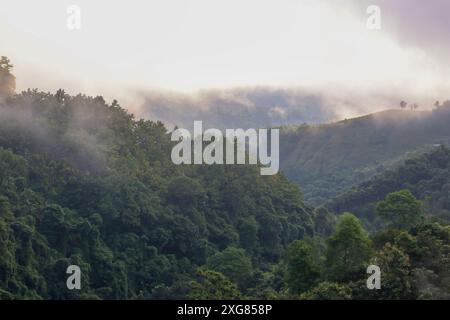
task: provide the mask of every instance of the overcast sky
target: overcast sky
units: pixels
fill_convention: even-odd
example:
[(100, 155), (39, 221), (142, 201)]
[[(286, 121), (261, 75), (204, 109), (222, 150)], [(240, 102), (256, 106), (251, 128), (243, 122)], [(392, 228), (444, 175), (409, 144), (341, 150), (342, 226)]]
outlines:
[[(201, 89), (259, 85), (285, 87), (304, 87), (322, 90), (341, 90), (386, 93), (401, 91), (416, 96), (443, 99), (450, 84), (450, 0), (377, 0), (372, 1), (358, 0), (153, 0), (146, 1), (67, 0), (0, 0), (0, 54), (9, 56), (15, 65), (19, 89), (34, 87), (52, 91), (64, 86), (71, 93), (82, 91), (90, 94), (121, 95), (129, 89), (157, 88), (188, 92)], [(368, 15), (365, 10), (370, 3), (381, 7), (381, 30), (369, 30), (366, 25)], [(68, 5), (77, 4), (81, 10), (81, 30), (69, 30), (66, 25)]]

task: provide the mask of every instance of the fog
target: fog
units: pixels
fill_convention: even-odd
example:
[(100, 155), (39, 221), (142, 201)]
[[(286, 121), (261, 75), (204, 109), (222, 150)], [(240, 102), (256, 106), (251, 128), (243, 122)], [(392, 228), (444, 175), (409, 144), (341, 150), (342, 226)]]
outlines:
[[(424, 109), (430, 108), (435, 101), (447, 98), (450, 84), (449, 45), (447, 40), (450, 35), (449, 2), (444, 0), (421, 1), (417, 0), (371, 1), (254, 0), (242, 1), (173, 0), (144, 2), (60, 1), (43, 0), (38, 2), (20, 1), (3, 2), (0, 11), (0, 54), (8, 56), (14, 64), (18, 91), (34, 88), (51, 92), (63, 87), (69, 94), (103, 95), (107, 101), (118, 99), (122, 105), (139, 117), (161, 120), (170, 125), (189, 125), (195, 120), (203, 120), (209, 125), (217, 127), (254, 127), (334, 121), (384, 109), (397, 108), (400, 100), (417, 103)], [(369, 30), (366, 26), (368, 4), (379, 5), (381, 12), (381, 30)], [(67, 29), (67, 5), (77, 4), (81, 11), (81, 30)]]
[(330, 88), (325, 92), (312, 90), (288, 88), (258, 87), (248, 87), (223, 90), (207, 90), (194, 93), (184, 93), (164, 91), (141, 91), (136, 94), (136, 103), (127, 107), (139, 118), (156, 119), (164, 122), (169, 128), (174, 126), (185, 127), (191, 127), (195, 120), (202, 120), (206, 126), (220, 129), (229, 128), (260, 128), (278, 126), (326, 123), (359, 116), (388, 109), (400, 109), (399, 103), (402, 99), (412, 103), (418, 103), (420, 110), (428, 110), (432, 108), (435, 101), (435, 96), (424, 97), (411, 95), (403, 96), (396, 92), (352, 92)]
[[(15, 150), (20, 146), (26, 145), (29, 149), (39, 153), (43, 153), (51, 159), (64, 160), (71, 164), (74, 168), (99, 172), (106, 170), (105, 154), (102, 152), (105, 141), (100, 141), (96, 132), (98, 128), (104, 126), (106, 117), (92, 110), (88, 112), (83, 104), (77, 102), (77, 97), (70, 98), (70, 108), (61, 111), (57, 118), (49, 117), (47, 113), (49, 107), (42, 104), (43, 101), (53, 108), (52, 103), (53, 98), (42, 94), (34, 93), (29, 95), (25, 94), (11, 104), (0, 101), (0, 129), (1, 135), (5, 140), (0, 142), (5, 148), (9, 148), (20, 153), (24, 150)], [(61, 131), (51, 121), (63, 122)], [(37, 99), (40, 95), (42, 100)]]

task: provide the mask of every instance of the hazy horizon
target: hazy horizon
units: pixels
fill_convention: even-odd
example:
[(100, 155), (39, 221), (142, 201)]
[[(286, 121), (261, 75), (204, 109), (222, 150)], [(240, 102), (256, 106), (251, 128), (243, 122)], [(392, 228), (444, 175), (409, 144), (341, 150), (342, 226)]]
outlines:
[[(164, 103), (179, 99), (177, 106), (197, 101), (200, 106), (208, 103), (200, 99), (212, 92), (220, 97), (231, 92), (246, 90), (252, 92), (256, 90), (296, 92), (300, 102), (310, 95), (320, 96), (324, 103), (323, 108), (331, 108), (337, 119), (398, 106), (399, 99), (417, 103), (424, 109), (430, 108), (435, 100), (445, 100), (450, 82), (450, 63), (446, 58), (450, 50), (445, 40), (450, 34), (449, 3), (442, 0), (433, 0), (434, 6), (417, 0), (367, 1), (345, 0), (338, 4), (333, 1), (290, 0), (236, 1), (177, 0), (144, 2), (113, 3), (102, 1), (59, 1), (45, 0), (38, 3), (27, 3), (20, 1), (6, 2), (0, 7), (0, 53), (9, 57), (15, 66), (13, 73), (17, 76), (17, 91), (33, 88), (53, 92), (62, 87), (72, 95), (81, 92), (90, 95), (102, 94), (108, 100), (116, 99), (139, 116), (154, 115), (154, 106), (147, 103), (164, 95)], [(366, 11), (370, 4), (379, 6), (381, 13), (381, 30), (371, 30), (365, 25), (370, 15)], [(69, 15), (66, 10), (72, 4), (81, 9), (81, 30), (69, 30), (66, 24)], [(268, 112), (272, 113), (287, 106), (273, 105)], [(268, 101), (280, 98), (269, 96)]]

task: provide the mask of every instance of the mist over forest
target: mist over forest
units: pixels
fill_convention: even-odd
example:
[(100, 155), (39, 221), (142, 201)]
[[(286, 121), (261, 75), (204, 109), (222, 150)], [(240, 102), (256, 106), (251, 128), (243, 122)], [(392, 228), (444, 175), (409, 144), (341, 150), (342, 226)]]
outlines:
[[(450, 10), (450, 0), (161, 0), (143, 1), (73, 0), (4, 1), (0, 7), (0, 314), (6, 317), (6, 300), (142, 300), (145, 316), (182, 319), (247, 318), (287, 318), (303, 315), (309, 304), (314, 317), (327, 310), (336, 318), (336, 305), (330, 308), (306, 300), (450, 300)], [(63, 303), (62, 314), (45, 306), (45, 314), (73, 315), (78, 311), (90, 316), (92, 311)], [(129, 311), (116, 301), (105, 309), (122, 311), (125, 318), (137, 310), (135, 303)], [(371, 313), (386, 317), (386, 309), (372, 305)], [(14, 315), (30, 308), (12, 303)], [(343, 306), (346, 318), (349, 314), (362, 315)], [(414, 311), (409, 303), (401, 312)]]
[[(283, 127), (281, 157), (289, 160), (281, 172), (272, 176), (261, 176), (257, 165), (174, 165), (170, 156), (174, 144), (169, 127), (159, 120), (138, 119), (116, 100), (109, 103), (101, 96), (69, 95), (62, 88), (53, 93), (31, 89), (16, 93), (12, 62), (2, 56), (0, 67), (0, 299), (186, 299), (197, 300), (242, 299), (336, 300), (345, 299), (450, 299), (450, 198), (450, 158), (448, 122), (450, 111), (448, 102), (436, 103), (434, 111), (400, 108), (329, 124), (315, 125), (300, 124)], [(267, 121), (279, 122), (282, 112), (319, 122), (337, 114), (320, 114), (322, 100), (314, 95), (300, 98), (290, 91), (258, 90), (208, 94), (188, 103), (195, 118), (196, 103), (207, 109), (206, 124), (220, 123), (250, 125), (246, 115), (260, 107), (268, 113), (255, 121), (262, 125)], [(368, 266), (378, 266), (383, 273), (380, 290), (371, 290), (366, 281)], [(68, 266), (79, 266), (82, 275), (79, 290), (67, 287)], [(215, 105), (241, 110), (225, 122), (222, 117)], [(168, 102), (181, 108), (186, 98)], [(151, 105), (163, 105), (167, 98), (152, 100)], [(299, 99), (304, 113), (295, 108)]]
[[(136, 94), (136, 102), (131, 104), (130, 111), (139, 117), (159, 120), (170, 126), (191, 127), (195, 120), (201, 120), (205, 123), (206, 127), (222, 129), (231, 128), (262, 128), (292, 125), (328, 123), (387, 109), (396, 108), (401, 98), (398, 94), (386, 94), (374, 93), (366, 95), (356, 93), (340, 92), (332, 93), (337, 89), (331, 89), (327, 92), (321, 92), (317, 90), (262, 87), (250, 87), (222, 90), (217, 89), (201, 91), (194, 93), (171, 92), (162, 90), (140, 91)], [(431, 99), (429, 104), (422, 106), (424, 110), (431, 108), (432, 104)]]

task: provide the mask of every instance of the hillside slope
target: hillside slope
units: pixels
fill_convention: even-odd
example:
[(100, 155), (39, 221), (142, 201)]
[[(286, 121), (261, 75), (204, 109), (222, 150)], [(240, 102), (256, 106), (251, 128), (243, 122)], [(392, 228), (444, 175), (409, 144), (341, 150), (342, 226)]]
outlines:
[[(223, 279), (223, 287), (216, 282), (217, 297), (222, 289), (228, 294), (223, 297), (236, 298), (239, 294), (261, 297), (266, 293), (260, 290), (251, 295), (251, 287), (261, 285), (258, 275), (259, 270), (268, 270), (278, 259), (288, 243), (312, 233), (313, 225), (310, 209), (304, 205), (298, 187), (280, 175), (262, 177), (257, 166), (174, 166), (170, 157), (172, 146), (169, 133), (162, 123), (135, 119), (116, 103), (106, 104), (102, 97), (70, 96), (60, 90), (55, 94), (29, 90), (18, 95), (10, 96), (0, 106), (0, 298), (43, 299), (98, 298), (109, 299), (154, 298), (186, 298), (198, 277), (199, 266), (222, 272), (222, 264), (214, 264), (214, 260), (226, 256), (236, 272)], [(66, 268), (73, 263), (81, 267), (83, 291), (66, 289)], [(224, 277), (210, 271), (201, 271), (203, 276)]]
[(312, 126), (303, 126), (296, 128), (288, 127), (283, 129), (280, 139), (280, 161), (282, 170), (290, 179), (299, 183), (304, 191), (305, 199), (315, 204), (319, 204), (357, 184), (362, 182), (410, 156), (414, 153), (420, 154), (431, 149), (436, 144), (447, 144), (450, 140), (450, 102), (437, 110), (427, 112), (392, 110), (385, 111), (354, 119), (346, 120), (328, 125)]
[(423, 201), (425, 213), (447, 223), (450, 223), (450, 148), (442, 146), (436, 148), (430, 152), (407, 160), (400, 166), (396, 169), (390, 170), (378, 175), (347, 192), (326, 203), (326, 207), (330, 210), (338, 214), (346, 212), (353, 212), (369, 226), (378, 227), (380, 223), (378, 218), (375, 214), (375, 206), (377, 202), (383, 200), (388, 193), (403, 189), (408, 189), (419, 199)]

